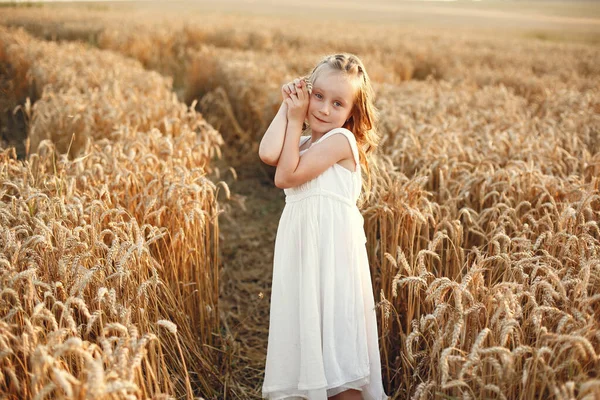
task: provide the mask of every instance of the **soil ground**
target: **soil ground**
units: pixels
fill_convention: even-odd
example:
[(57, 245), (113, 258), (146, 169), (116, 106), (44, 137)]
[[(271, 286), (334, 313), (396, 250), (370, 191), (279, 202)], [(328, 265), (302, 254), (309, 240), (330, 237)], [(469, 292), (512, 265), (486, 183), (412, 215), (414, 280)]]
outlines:
[[(234, 358), (231, 383), (238, 386), (235, 391), (240, 394), (241, 398), (260, 397), (267, 348), (272, 271), (273, 252), (279, 219), (285, 203), (283, 190), (277, 188), (263, 166), (257, 156), (256, 164), (244, 169), (236, 168), (237, 181), (230, 172), (220, 176), (230, 187), (232, 199), (229, 203), (230, 209), (219, 216), (221, 264), (222, 263), (219, 306), (223, 324), (226, 330), (239, 345), (239, 352)], [(231, 164), (225, 153), (223, 158), (214, 165), (226, 167)]]

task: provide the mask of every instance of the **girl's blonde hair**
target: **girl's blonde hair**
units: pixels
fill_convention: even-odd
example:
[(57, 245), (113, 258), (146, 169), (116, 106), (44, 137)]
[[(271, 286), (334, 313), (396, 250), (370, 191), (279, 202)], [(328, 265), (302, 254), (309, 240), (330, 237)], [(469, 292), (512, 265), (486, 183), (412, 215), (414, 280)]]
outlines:
[[(358, 147), (360, 164), (366, 172), (367, 179), (365, 192), (369, 193), (371, 189), (371, 170), (367, 156), (377, 148), (380, 140), (376, 127), (379, 117), (379, 113), (374, 104), (374, 93), (369, 76), (362, 62), (357, 55), (347, 53), (327, 55), (319, 62), (306, 79), (312, 85), (323, 68), (327, 66), (335, 70), (345, 73), (349, 78), (353, 78), (356, 90), (353, 107), (349, 119), (344, 123), (343, 127), (354, 133)], [(308, 127), (306, 132), (310, 132), (310, 127)]]

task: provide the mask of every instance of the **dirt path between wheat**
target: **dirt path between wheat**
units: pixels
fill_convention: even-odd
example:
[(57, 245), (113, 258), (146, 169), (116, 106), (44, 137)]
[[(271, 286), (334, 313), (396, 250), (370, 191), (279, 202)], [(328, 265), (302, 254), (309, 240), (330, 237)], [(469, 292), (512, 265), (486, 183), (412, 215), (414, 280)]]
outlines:
[[(271, 290), (273, 251), (278, 223), (284, 204), (284, 192), (273, 185), (272, 181), (260, 167), (254, 166), (246, 171), (237, 169), (238, 177), (236, 181), (229, 172), (220, 178), (229, 184), (233, 200), (229, 203), (232, 208), (219, 216), (220, 232), (220, 246), (222, 269), (221, 274), (219, 307), (225, 331), (232, 335), (238, 349), (231, 366), (232, 375), (228, 381), (235, 386), (233, 390), (242, 398), (260, 398), (267, 347), (269, 315), (269, 302)], [(218, 164), (229, 165), (225, 158)]]

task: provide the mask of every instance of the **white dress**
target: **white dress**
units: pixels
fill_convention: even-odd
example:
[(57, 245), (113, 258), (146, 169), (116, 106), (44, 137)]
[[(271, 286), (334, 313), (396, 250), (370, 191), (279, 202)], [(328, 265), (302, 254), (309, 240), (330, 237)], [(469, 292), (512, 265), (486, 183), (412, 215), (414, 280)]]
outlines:
[[(353, 133), (344, 128), (335, 128), (311, 145), (316, 145), (336, 133), (341, 133), (349, 139), (358, 169), (353, 172), (336, 163), (314, 179), (298, 186), (284, 190), (286, 203), (279, 222), (275, 243), (268, 343), (262, 397), (269, 399), (299, 399), (322, 400), (348, 389), (361, 390), (363, 400), (377, 400), (388, 399), (382, 383), (376, 314), (362, 216), (356, 204), (362, 188), (362, 183), (357, 145)], [(300, 146), (311, 137), (301, 137)]]

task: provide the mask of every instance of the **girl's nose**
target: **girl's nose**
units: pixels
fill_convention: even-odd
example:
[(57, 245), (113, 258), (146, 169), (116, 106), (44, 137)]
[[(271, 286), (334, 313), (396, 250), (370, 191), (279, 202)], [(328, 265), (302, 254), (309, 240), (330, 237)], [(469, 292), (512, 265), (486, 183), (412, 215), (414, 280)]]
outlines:
[(328, 115), (329, 113), (329, 109), (327, 105), (325, 104), (323, 104), (320, 110), (322, 114)]

